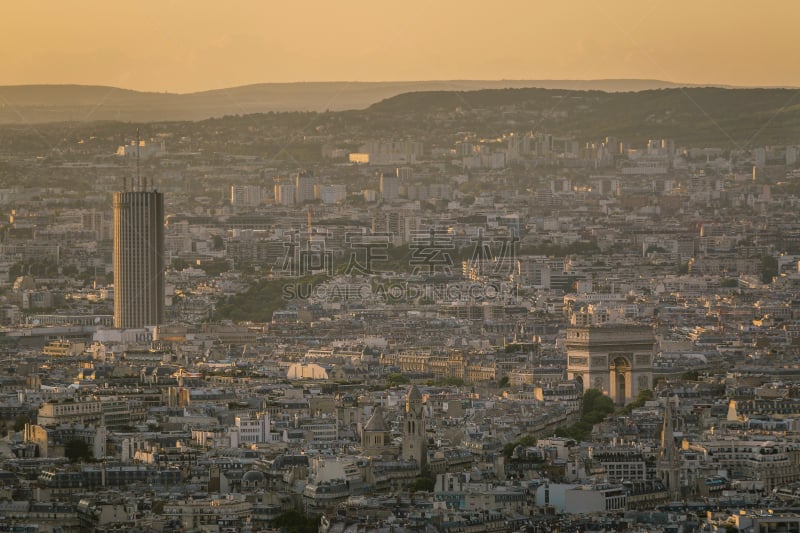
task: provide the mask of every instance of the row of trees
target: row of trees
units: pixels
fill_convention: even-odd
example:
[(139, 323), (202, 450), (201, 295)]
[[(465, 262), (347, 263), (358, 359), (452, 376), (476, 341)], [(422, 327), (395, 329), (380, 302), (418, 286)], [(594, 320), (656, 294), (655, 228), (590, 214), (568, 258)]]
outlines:
[[(597, 389), (587, 389), (583, 396), (580, 419), (574, 424), (557, 428), (555, 432), (556, 436), (582, 441), (588, 438), (594, 425), (604, 420), (606, 416), (614, 412), (615, 408), (612, 400)], [(535, 435), (530, 434), (521, 437), (514, 441), (505, 445), (502, 452), (506, 457), (511, 457), (515, 448), (520, 445), (524, 447), (533, 446), (538, 442)], [(634, 404), (639, 401), (642, 405), (646, 399), (652, 399), (652, 391), (642, 391)]]
[(582, 441), (588, 438), (594, 425), (604, 420), (607, 415), (612, 413), (616, 410), (613, 401), (607, 396), (597, 389), (589, 389), (584, 392), (581, 413), (581, 418), (575, 423), (570, 426), (562, 427), (556, 429), (556, 436), (561, 437), (571, 438), (577, 441)]
[(263, 280), (254, 284), (245, 292), (221, 299), (216, 306), (214, 320), (224, 320), (262, 322), (271, 322), (273, 312), (283, 308), (290, 298), (298, 298), (307, 297), (310, 291), (314, 287), (328, 279), (326, 276), (312, 276), (293, 280)]

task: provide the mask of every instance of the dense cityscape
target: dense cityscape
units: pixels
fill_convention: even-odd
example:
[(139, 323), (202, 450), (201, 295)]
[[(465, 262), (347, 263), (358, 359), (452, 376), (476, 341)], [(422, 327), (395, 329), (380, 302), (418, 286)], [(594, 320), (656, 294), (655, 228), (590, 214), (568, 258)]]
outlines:
[(2, 382), (0, 460), (0, 531), (96, 532), (283, 531), (290, 533), (572, 531), (799, 531), (800, 482), (800, 220), (800, 144), (680, 142), (663, 136), (655, 120), (643, 135), (589, 137), (541, 126), (571, 119), (573, 108), (532, 111), (520, 102), (439, 110), (414, 121), (341, 112), (246, 115), (200, 121), (139, 124), (104, 122), (0, 127), (0, 245)]

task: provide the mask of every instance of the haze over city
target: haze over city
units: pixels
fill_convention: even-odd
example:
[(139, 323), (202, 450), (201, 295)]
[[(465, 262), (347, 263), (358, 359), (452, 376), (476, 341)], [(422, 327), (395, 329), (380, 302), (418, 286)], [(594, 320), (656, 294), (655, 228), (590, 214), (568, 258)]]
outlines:
[(0, 531), (32, 533), (800, 533), (800, 87), (796, 3), (577, 1), (254, 1), (43, 1), (3, 5), (0, 24)]
[(228, 3), (205, 0), (193, 2), (144, 0), (131, 4), (113, 4), (100, 0), (88, 0), (77, 3), (46, 0), (42, 2), (5, 2), (0, 27), (0, 85), (29, 84), (95, 84), (150, 91), (189, 92), (263, 82), (485, 79), (568, 79), (649, 78), (683, 83), (749, 86), (800, 86), (800, 70), (791, 67), (800, 50), (795, 24), (800, 16), (800, 4), (790, 1), (759, 3), (739, 1), (615, 2), (534, 2), (517, 0), (495, 4), (469, 0), (409, 1), (390, 3), (363, 0), (287, 2), (244, 0)]

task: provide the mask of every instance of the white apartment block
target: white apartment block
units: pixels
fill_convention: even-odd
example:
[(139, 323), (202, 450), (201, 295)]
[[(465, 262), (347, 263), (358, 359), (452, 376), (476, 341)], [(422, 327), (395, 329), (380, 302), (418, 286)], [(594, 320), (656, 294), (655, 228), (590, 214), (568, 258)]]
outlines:
[(268, 413), (261, 413), (255, 417), (243, 416), (235, 418), (234, 427), (230, 429), (238, 433), (238, 443), (246, 445), (253, 444), (271, 442), (274, 440), (270, 431), (270, 418)]

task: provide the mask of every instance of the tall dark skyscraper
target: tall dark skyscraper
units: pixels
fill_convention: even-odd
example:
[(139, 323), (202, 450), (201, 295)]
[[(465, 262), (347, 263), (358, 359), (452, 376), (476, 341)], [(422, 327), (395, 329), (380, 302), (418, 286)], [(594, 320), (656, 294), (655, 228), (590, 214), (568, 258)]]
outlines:
[(116, 191), (113, 198), (114, 214), (114, 249), (113, 258), (114, 280), (114, 327), (119, 328), (137, 328), (161, 324), (164, 319), (164, 208), (163, 194), (158, 191)]

